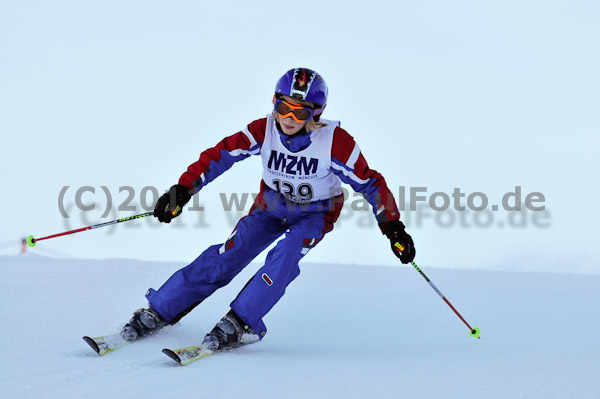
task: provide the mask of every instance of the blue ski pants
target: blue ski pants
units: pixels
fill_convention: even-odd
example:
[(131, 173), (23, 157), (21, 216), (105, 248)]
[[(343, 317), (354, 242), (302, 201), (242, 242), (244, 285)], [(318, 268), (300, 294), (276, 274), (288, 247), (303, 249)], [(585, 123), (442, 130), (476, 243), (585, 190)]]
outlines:
[(299, 261), (330, 231), (342, 208), (343, 197), (336, 197), (330, 200), (301, 204), (289, 202), (275, 191), (261, 192), (261, 197), (270, 198), (259, 205), (255, 204), (248, 215), (240, 219), (235, 229), (224, 243), (211, 246), (189, 265), (174, 273), (157, 291), (150, 288), (146, 295), (151, 307), (159, 313), (167, 322), (174, 323), (218, 289), (226, 285), (259, 254), (279, 237), (284, 236), (268, 254), (265, 263), (243, 289), (231, 304), (231, 309), (262, 338), (266, 333), (266, 327), (262, 319), (285, 293), (286, 287), (300, 274)]

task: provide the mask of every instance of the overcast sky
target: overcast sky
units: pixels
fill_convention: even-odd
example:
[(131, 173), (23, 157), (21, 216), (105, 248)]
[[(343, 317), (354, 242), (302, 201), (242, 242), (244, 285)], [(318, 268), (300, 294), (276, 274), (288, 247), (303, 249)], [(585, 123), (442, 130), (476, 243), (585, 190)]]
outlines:
[[(520, 185), (523, 199), (530, 192), (543, 193), (547, 212), (441, 212), (402, 213), (417, 248), (417, 263), (423, 266), (598, 271), (598, 189), (600, 114), (599, 4), (595, 1), (423, 1), (215, 2), (103, 1), (0, 1), (0, 159), (2, 176), (0, 254), (17, 253), (16, 240), (31, 234), (38, 237), (141, 212), (142, 193), (152, 202), (152, 187), (161, 192), (169, 188), (202, 151), (271, 111), (274, 84), (286, 70), (300, 65), (319, 71), (329, 85), (331, 99), (323, 117), (339, 121), (357, 141), (371, 167), (381, 172), (397, 197), (400, 186), (411, 187), (427, 187), (427, 193), (485, 192), (491, 204), (501, 204), (502, 195)], [(187, 211), (172, 227), (145, 220), (41, 242), (31, 252), (91, 258), (115, 257), (191, 261), (209, 245), (225, 241), (241, 213), (224, 212), (219, 193), (257, 193), (262, 170), (258, 156), (239, 164), (198, 194), (205, 211)], [(304, 261), (397, 265), (370, 212), (351, 212), (348, 202), (341, 222)], [(97, 210), (82, 212), (73, 204), (78, 187), (95, 186), (97, 192), (83, 194), (86, 204), (97, 202)], [(67, 186), (63, 202), (70, 217), (65, 220), (58, 209), (59, 193)], [(116, 211), (132, 192), (135, 210)], [(106, 216), (106, 198), (102, 186), (111, 194), (114, 207)]]

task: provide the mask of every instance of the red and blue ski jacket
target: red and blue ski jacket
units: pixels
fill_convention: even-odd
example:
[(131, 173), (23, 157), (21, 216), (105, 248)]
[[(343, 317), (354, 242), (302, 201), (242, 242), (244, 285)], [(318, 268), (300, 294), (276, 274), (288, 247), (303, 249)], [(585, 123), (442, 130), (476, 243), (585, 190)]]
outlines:
[[(372, 207), (378, 223), (382, 223), (399, 219), (400, 215), (393, 196), (381, 174), (369, 167), (353, 137), (338, 125), (334, 131), (331, 155), (331, 171), (340, 178), (342, 182), (348, 184), (357, 192), (362, 193)], [(231, 168), (234, 163), (245, 159), (252, 155), (259, 155), (265, 138), (267, 118), (263, 118), (254, 121), (248, 125), (246, 129), (223, 139), (217, 145), (202, 152), (198, 160), (190, 165), (180, 178), (179, 183), (197, 192), (203, 187)], [(287, 136), (280, 132), (281, 141), (290, 151), (295, 152), (303, 150), (311, 144), (310, 134)], [(261, 184), (261, 192), (267, 188), (266, 184)]]

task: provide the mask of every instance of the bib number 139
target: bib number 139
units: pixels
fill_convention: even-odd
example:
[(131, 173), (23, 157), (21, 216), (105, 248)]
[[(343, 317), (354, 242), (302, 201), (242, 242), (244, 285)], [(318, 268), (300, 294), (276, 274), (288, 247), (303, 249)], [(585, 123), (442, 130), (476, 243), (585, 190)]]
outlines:
[(296, 187), (291, 183), (287, 181), (283, 181), (279, 179), (274, 179), (273, 182), (275, 186), (277, 191), (281, 193), (285, 196), (291, 198), (295, 200), (299, 200), (304, 202), (309, 201), (313, 198), (313, 190), (311, 185), (307, 183), (302, 183)]

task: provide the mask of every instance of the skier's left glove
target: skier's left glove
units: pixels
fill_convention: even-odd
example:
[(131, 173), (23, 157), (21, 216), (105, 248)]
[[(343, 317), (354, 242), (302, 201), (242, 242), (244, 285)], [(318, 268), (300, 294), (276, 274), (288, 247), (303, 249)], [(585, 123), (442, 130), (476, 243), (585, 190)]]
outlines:
[(180, 184), (173, 185), (169, 191), (161, 196), (158, 200), (154, 210), (154, 215), (160, 222), (169, 223), (182, 212), (183, 208), (191, 198), (192, 194), (190, 189)]
[(400, 220), (394, 220), (378, 224), (381, 230), (390, 240), (392, 250), (396, 256), (400, 259), (402, 263), (406, 264), (414, 260), (416, 252), (412, 238), (409, 234), (405, 232), (405, 226)]

